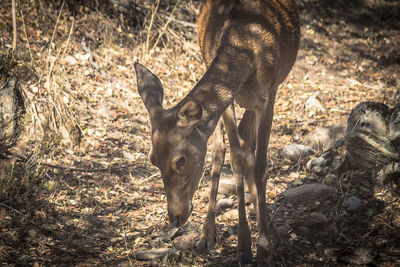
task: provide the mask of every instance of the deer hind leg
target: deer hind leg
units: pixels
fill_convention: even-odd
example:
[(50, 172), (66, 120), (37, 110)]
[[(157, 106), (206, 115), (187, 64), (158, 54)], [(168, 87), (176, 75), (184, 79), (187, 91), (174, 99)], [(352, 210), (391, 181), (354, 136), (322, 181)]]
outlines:
[(230, 146), (230, 150), (231, 162), (235, 177), (237, 190), (238, 201), (239, 223), (238, 246), (237, 257), (239, 262), (242, 264), (250, 263), (252, 259), (251, 244), (252, 242), (249, 228), (246, 216), (245, 206), (244, 187), (245, 166), (244, 161), (244, 155), (240, 144), (238, 128), (236, 122), (236, 118), (234, 108), (232, 104), (225, 112), (223, 115), (223, 119), (225, 127), (228, 137)]
[(250, 192), (251, 197), (251, 201), (253, 202), (255, 209), (257, 213), (257, 191), (254, 179), (253, 170), (254, 163), (255, 157), (255, 145), (256, 129), (255, 127), (256, 123), (255, 118), (256, 120), (256, 115), (254, 111), (246, 110), (239, 124), (238, 128), (241, 144), (242, 150), (244, 155), (245, 171), (245, 176), (246, 182)]
[(256, 153), (254, 168), (254, 174), (257, 191), (258, 226), (259, 230), (259, 234), (257, 250), (257, 260), (260, 265), (272, 266), (271, 242), (269, 234), (269, 218), (266, 207), (266, 187), (267, 177), (266, 173), (267, 159), (267, 151), (271, 130), (275, 97), (277, 87), (273, 87), (270, 92), (268, 100), (264, 109), (260, 112), (260, 116), (257, 120), (258, 128), (257, 134)]
[(216, 198), (217, 194), (220, 175), (224, 162), (225, 154), (225, 146), (223, 130), (223, 124), (222, 119), (220, 119), (214, 132), (212, 142), (212, 165), (211, 174), (212, 182), (209, 199), (209, 206), (207, 216), (203, 226), (202, 235), (201, 233), (199, 245), (200, 249), (206, 250), (212, 248), (216, 241), (216, 226), (215, 222), (216, 206)]

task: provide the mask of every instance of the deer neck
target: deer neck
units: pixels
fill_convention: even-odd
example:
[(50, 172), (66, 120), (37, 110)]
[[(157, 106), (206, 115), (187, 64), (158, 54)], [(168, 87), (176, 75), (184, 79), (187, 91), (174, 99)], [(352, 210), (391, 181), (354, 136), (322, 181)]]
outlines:
[(241, 55), (230, 56), (228, 52), (223, 55), (219, 55), (213, 60), (208, 69), (201, 79), (189, 93), (178, 105), (179, 106), (190, 100), (196, 102), (201, 105), (203, 111), (203, 115), (200, 121), (198, 122), (197, 127), (208, 138), (212, 134), (219, 120), (223, 113), (234, 100), (240, 90), (242, 85), (247, 79), (251, 73), (252, 69), (246, 56), (244, 54), (242, 60), (239, 59)]

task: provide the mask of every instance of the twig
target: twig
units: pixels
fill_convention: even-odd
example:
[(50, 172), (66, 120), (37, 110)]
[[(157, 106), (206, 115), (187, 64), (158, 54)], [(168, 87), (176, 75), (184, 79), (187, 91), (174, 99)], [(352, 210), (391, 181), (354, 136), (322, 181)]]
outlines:
[(17, 30), (16, 17), (16, 13), (15, 0), (12, 0), (12, 12), (13, 30), (13, 35), (12, 50), (13, 54), (16, 50), (17, 38)]
[(107, 80), (111, 82), (113, 82), (113, 80), (108, 74), (104, 72), (96, 62), (93, 56), (93, 54), (92, 52), (86, 45), (85, 39), (83, 37), (81, 44), (82, 49), (87, 53), (89, 54), (89, 62), (93, 68), (99, 72), (102, 77), (103, 77)]
[(158, 35), (158, 36), (152, 48), (152, 50), (156, 47), (161, 37), (165, 32), (165, 31), (170, 23), (172, 19), (172, 15), (173, 15), (177, 7), (180, 2), (180, 0), (178, 0), (174, 6), (171, 12), (170, 16), (167, 21), (164, 25), (162, 29)]
[(24, 216), (22, 213), (15, 209), (3, 203), (0, 203), (0, 205), (9, 209), (22, 216), (23, 218)]
[(53, 42), (55, 34), (56, 31), (58, 26), (61, 15), (65, 2), (65, 0), (64, 0), (61, 6), (57, 19), (56, 24), (53, 31), (51, 39), (49, 44), (48, 57), (48, 62), (50, 61), (51, 51), (51, 46)]
[(196, 28), (194, 29), (198, 28), (197, 24), (184, 21), (180, 20), (177, 19), (170, 16), (165, 15), (161, 14), (159, 14), (157, 15), (165, 19), (171, 20), (172, 23), (179, 24), (185, 27)]
[[(189, 22), (188, 22), (174, 18), (170, 15), (170, 16), (162, 14), (159, 14), (157, 15), (165, 19), (171, 20), (172, 23), (179, 24), (185, 27), (196, 28), (198, 28), (197, 24)], [(110, 0), (110, 2), (117, 5), (122, 7), (126, 9), (130, 9), (133, 8), (129, 5), (133, 5), (136, 10), (140, 12), (144, 11), (142, 10), (144, 9), (148, 10), (149, 9), (143, 6), (139, 6), (138, 4), (134, 3), (130, 3), (122, 2), (118, 0)]]
[(64, 47), (64, 49), (60, 57), (61, 58), (63, 58), (65, 54), (69, 44), (71, 37), (73, 33), (74, 26), (75, 20), (75, 19), (73, 16), (72, 21), (68, 37), (66, 43)]
[[(125, 250), (128, 250), (128, 246), (126, 238), (126, 231), (128, 230), (124, 229), (124, 231), (122, 235), (124, 240)], [(129, 263), (129, 266), (134, 266), (132, 261), (129, 255), (129, 252), (127, 255)], [(124, 225), (120, 225), (123, 227), (124, 227)]]
[(139, 184), (139, 185), (144, 183), (145, 182), (146, 182), (151, 179), (160, 175), (160, 172), (159, 171), (145, 178), (137, 184)]
[(21, 7), (20, 11), (22, 19), (23, 27), (23, 29), (26, 41), (28, 48), (29, 53), (31, 58), (31, 64), (33, 64), (34, 59), (32, 53), (31, 48), (28, 37), (26, 29), (26, 26), (24, 20), (24, 15), (22, 7)]
[(155, 16), (157, 12), (160, 2), (160, 0), (157, 0), (156, 5), (154, 9), (152, 9), (152, 12), (150, 21), (147, 32), (146, 45), (146, 53), (148, 53), (150, 38), (151, 29), (153, 25)]
[(40, 165), (47, 167), (58, 169), (66, 170), (76, 172), (84, 172), (88, 173), (99, 172), (104, 172), (108, 171), (108, 172), (121, 169), (126, 169), (134, 166), (141, 165), (146, 165), (150, 164), (146, 162), (141, 162), (123, 165), (118, 166), (114, 166), (105, 168), (75, 168), (66, 166), (56, 165), (41, 162)]
[(311, 124), (323, 122), (327, 121), (327, 119), (317, 119), (313, 120), (309, 120), (307, 121), (296, 122), (290, 123), (295, 126), (307, 124)]

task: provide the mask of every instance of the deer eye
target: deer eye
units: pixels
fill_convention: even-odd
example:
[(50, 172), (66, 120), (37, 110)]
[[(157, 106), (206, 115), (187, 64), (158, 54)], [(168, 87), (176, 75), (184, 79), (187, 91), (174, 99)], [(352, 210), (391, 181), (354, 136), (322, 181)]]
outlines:
[(182, 171), (184, 166), (186, 163), (186, 158), (183, 156), (179, 156), (175, 158), (172, 163), (172, 169), (179, 173), (180, 172)]

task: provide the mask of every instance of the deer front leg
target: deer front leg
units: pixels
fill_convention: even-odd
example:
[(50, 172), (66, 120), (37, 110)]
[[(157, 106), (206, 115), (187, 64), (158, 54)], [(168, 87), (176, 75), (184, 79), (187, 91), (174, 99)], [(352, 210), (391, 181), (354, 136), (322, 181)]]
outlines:
[(243, 153), (240, 143), (238, 129), (236, 123), (236, 119), (233, 105), (231, 105), (225, 112), (223, 115), (224, 124), (228, 136), (230, 147), (231, 162), (235, 177), (237, 190), (238, 202), (239, 224), (238, 245), (237, 258), (240, 264), (244, 264), (251, 263), (252, 259), (251, 244), (252, 242), (249, 228), (246, 216), (245, 206), (244, 187), (244, 181), (245, 167)]
[(223, 131), (223, 124), (221, 119), (218, 123), (213, 135), (212, 146), (212, 164), (211, 175), (212, 183), (209, 198), (209, 206), (207, 216), (203, 226), (202, 235), (201, 233), (199, 245), (200, 249), (206, 250), (212, 248), (216, 241), (216, 226), (215, 222), (216, 204), (216, 198), (217, 194), (220, 175), (224, 162), (225, 154), (225, 145)]

